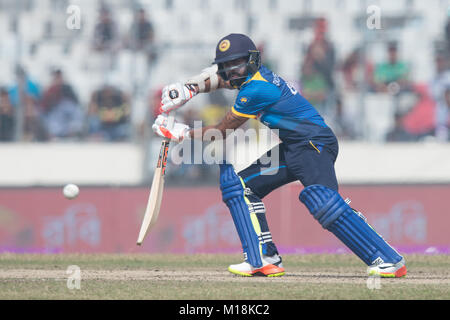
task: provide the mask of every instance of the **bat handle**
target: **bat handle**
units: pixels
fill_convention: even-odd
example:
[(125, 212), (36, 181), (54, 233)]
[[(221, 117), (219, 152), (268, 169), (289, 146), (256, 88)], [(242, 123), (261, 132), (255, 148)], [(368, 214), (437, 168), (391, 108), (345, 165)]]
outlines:
[[(162, 175), (166, 174), (165, 173), (165, 170), (167, 163), (168, 150), (171, 139), (169, 138), (164, 138), (163, 141), (161, 148), (160, 155), (157, 167), (162, 167)], [(168, 120), (167, 126), (168, 130), (172, 130), (174, 126), (175, 120), (176, 111), (170, 111), (168, 115)]]
[(168, 118), (167, 129), (172, 130), (174, 126), (175, 120), (176, 111), (175, 110), (170, 112), (169, 111)]

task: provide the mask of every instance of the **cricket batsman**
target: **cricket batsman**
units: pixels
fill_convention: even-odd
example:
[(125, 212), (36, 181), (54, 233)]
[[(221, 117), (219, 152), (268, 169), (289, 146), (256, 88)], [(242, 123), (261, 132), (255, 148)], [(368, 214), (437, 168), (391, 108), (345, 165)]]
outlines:
[[(237, 129), (249, 119), (257, 119), (278, 133), (281, 143), (275, 147), (279, 158), (276, 166), (264, 164), (260, 159), (237, 174), (231, 164), (220, 164), (220, 186), (223, 201), (229, 209), (242, 244), (245, 262), (228, 266), (231, 273), (245, 276), (261, 276), (274, 277), (286, 274), (281, 257), (272, 238), (266, 218), (266, 210), (262, 199), (272, 191), (288, 183), (299, 180), (305, 188), (299, 193), (299, 199), (323, 228), (332, 233), (367, 265), (369, 274), (384, 277), (401, 277), (407, 274), (404, 258), (383, 239), (367, 222), (361, 213), (351, 208), (338, 192), (338, 184), (334, 167), (338, 152), (337, 138), (314, 107), (296, 90), (276, 74), (261, 64), (260, 53), (251, 39), (244, 34), (230, 34), (220, 40), (216, 48), (214, 64), (185, 83), (174, 83), (163, 88), (161, 107), (162, 114), (158, 116), (152, 128), (158, 135), (178, 142), (196, 137), (202, 137), (207, 130), (212, 128), (220, 130), (225, 138), (227, 129)], [(235, 89), (239, 91), (234, 105), (221, 122), (216, 125), (193, 129), (177, 121), (169, 130), (167, 113), (178, 108), (198, 94), (210, 92), (220, 88)], [(266, 156), (275, 153), (273, 148)], [(275, 174), (263, 174), (270, 171)]]

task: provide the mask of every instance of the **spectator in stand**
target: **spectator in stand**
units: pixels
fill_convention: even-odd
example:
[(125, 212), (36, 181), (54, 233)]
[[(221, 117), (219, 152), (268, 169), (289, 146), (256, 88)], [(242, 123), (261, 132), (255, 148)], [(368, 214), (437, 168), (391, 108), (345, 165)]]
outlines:
[(302, 75), (301, 79), (302, 92), (305, 97), (326, 116), (330, 113), (332, 107), (335, 102), (335, 84), (334, 80), (335, 62), (335, 51), (332, 43), (327, 38), (327, 21), (323, 17), (316, 20), (314, 28), (314, 39), (308, 48), (302, 69)]
[(147, 110), (145, 111), (145, 115), (137, 125), (137, 133), (140, 139), (148, 139), (148, 134), (152, 134), (151, 125), (160, 113), (160, 107), (162, 91), (162, 88), (158, 88), (154, 90), (150, 90), (147, 99)]
[(149, 124), (151, 125), (154, 120), (156, 119), (159, 114), (161, 114), (161, 108), (160, 110), (161, 104), (161, 100), (162, 92), (163, 88), (158, 88), (149, 96), (150, 112), (151, 118)]
[(331, 126), (337, 137), (342, 140), (351, 140), (356, 138), (355, 125), (355, 121), (350, 116), (345, 113), (342, 97), (338, 96), (336, 99), (336, 105), (335, 112), (331, 118)]
[(447, 54), (450, 54), (450, 9), (448, 9), (447, 12), (447, 20), (445, 26), (444, 33), (445, 33), (446, 51)]
[(65, 82), (62, 71), (58, 69), (52, 71), (52, 82), (45, 92), (41, 101), (42, 117), (49, 139), (53, 140), (60, 138), (80, 138), (83, 132), (84, 120), (83, 112), (74, 91), (70, 85)]
[(414, 96), (413, 100), (408, 102), (411, 106), (405, 113), (399, 112), (403, 114), (402, 121), (402, 125), (404, 129), (416, 137), (420, 140), (428, 136), (433, 136), (435, 132), (435, 110), (436, 104), (431, 95), (430, 89), (428, 84), (416, 84), (412, 86)]
[(200, 117), (204, 124), (205, 125), (211, 125), (222, 119), (226, 114), (228, 106), (232, 104), (232, 102), (228, 101), (222, 90), (218, 90), (211, 92), (208, 96), (208, 105), (200, 109)]
[(93, 46), (94, 51), (101, 53), (102, 68), (105, 73), (108, 70), (116, 68), (116, 58), (118, 51), (120, 48), (120, 41), (119, 36), (118, 27), (113, 18), (110, 10), (106, 5), (102, 5), (100, 9), (99, 21), (96, 25), (94, 30), (93, 43), (92, 48)]
[(129, 99), (127, 95), (119, 89), (111, 85), (106, 85), (93, 93), (90, 102), (88, 114), (89, 132), (92, 137), (102, 140), (109, 141), (126, 141), (130, 136), (130, 113), (131, 109)]
[(447, 92), (450, 87), (450, 69), (448, 55), (447, 51), (441, 51), (436, 54), (435, 61), (436, 74), (431, 82), (430, 87), (432, 96), (435, 103), (435, 128), (434, 133), (437, 139), (445, 142), (448, 138), (447, 125), (446, 127), (445, 121), (449, 112), (448, 109)]
[(7, 141), (13, 141), (14, 137), (14, 125), (15, 127), (14, 118), (14, 108), (10, 100), (8, 92), (5, 88), (0, 88), (0, 141), (4, 142)]
[(26, 141), (40, 141), (45, 140), (45, 132), (40, 121), (38, 105), (41, 95), (41, 91), (39, 85), (30, 79), (23, 67), (17, 66), (15, 71), (17, 83), (9, 89), (9, 97), (14, 109), (16, 129), (19, 136), (15, 136), (15, 139), (20, 139)]
[(365, 65), (362, 67), (362, 51), (360, 48), (356, 48), (351, 52), (347, 58), (345, 58), (341, 66), (341, 70), (343, 74), (345, 89), (350, 91), (357, 90), (361, 87), (361, 81), (365, 80), (366, 84), (369, 88), (373, 87), (373, 64), (369, 61), (364, 61)]
[(149, 65), (155, 61), (156, 57), (156, 51), (154, 47), (154, 28), (147, 16), (145, 9), (141, 8), (136, 12), (134, 20), (131, 27), (130, 34), (128, 38), (128, 47), (133, 50), (145, 52)]
[(403, 114), (399, 113), (396, 113), (394, 117), (394, 128), (387, 133), (386, 137), (386, 141), (391, 142), (410, 142), (417, 141), (417, 137), (406, 130), (403, 124)]
[(446, 52), (441, 51), (436, 53), (435, 58), (435, 70), (436, 74), (433, 79), (431, 83), (431, 87), (433, 92), (433, 96), (438, 97), (442, 92), (443, 88), (449, 83), (450, 77), (450, 69), (449, 60), (448, 56)]
[[(385, 62), (376, 65), (374, 72), (374, 78), (373, 80), (376, 92), (385, 92), (398, 93), (399, 91), (408, 90), (410, 89), (410, 85), (409, 76), (410, 69), (409, 65), (405, 62), (398, 59), (398, 45), (394, 42), (390, 42), (387, 46), (387, 50), (388, 60)], [(390, 88), (392, 84), (396, 84), (396, 85)]]
[(301, 81), (302, 95), (315, 106), (319, 109), (323, 111), (326, 100), (328, 88), (326, 81), (323, 75), (315, 71), (313, 65), (313, 61), (307, 56), (302, 67), (302, 76)]
[(117, 45), (118, 35), (118, 29), (116, 24), (112, 18), (111, 12), (109, 8), (103, 5), (100, 9), (99, 21), (96, 25), (94, 31), (93, 46), (94, 50), (99, 51), (108, 51), (115, 50)]
[(436, 123), (435, 136), (439, 141), (444, 142), (450, 141), (450, 85), (444, 90), (444, 104), (439, 106), (436, 110)]
[(356, 78), (357, 76), (358, 68), (360, 64), (361, 55), (359, 47), (351, 52), (350, 55), (345, 58), (342, 64), (341, 68), (346, 89), (352, 90), (357, 88), (358, 82)]

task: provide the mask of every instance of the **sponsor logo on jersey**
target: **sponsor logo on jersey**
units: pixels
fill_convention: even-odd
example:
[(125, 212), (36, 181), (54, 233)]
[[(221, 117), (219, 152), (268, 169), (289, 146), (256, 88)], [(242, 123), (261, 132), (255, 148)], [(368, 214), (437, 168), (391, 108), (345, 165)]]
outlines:
[(273, 72), (272, 71), (273, 80), (273, 84), (275, 84), (278, 88), (281, 84), (281, 81), (279, 76)]

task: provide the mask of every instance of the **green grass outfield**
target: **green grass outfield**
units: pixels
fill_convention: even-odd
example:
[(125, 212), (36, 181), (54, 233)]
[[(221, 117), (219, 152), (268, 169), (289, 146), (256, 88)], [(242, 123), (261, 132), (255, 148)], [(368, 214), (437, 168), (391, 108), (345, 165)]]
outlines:
[[(369, 278), (366, 273), (366, 266), (353, 255), (285, 255), (282, 260), (287, 274), (280, 278), (243, 277), (232, 275), (226, 271), (229, 264), (241, 262), (241, 255), (217, 255), (213, 254), (183, 255), (154, 254), (150, 255), (133, 254), (58, 255), (0, 254), (0, 299), (139, 299), (162, 300), (291, 300), (362, 299), (367, 300), (390, 299), (450, 299), (450, 255), (406, 255), (408, 275), (400, 279), (385, 279)], [(68, 283), (76, 286), (76, 281), (68, 281), (67, 267), (74, 264), (80, 268), (80, 289), (68, 289)]]

